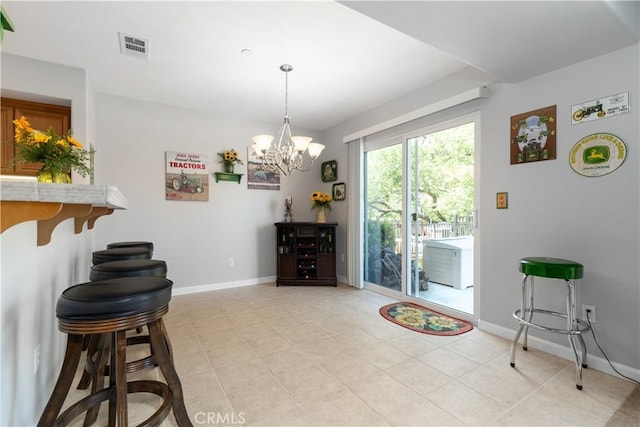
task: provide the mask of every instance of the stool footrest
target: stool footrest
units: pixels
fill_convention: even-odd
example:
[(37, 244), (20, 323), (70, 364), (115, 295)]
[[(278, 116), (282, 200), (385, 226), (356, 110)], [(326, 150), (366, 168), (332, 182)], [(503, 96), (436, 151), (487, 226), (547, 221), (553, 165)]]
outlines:
[[(159, 409), (140, 425), (158, 425), (166, 418), (171, 409), (171, 404), (172, 394), (167, 384), (157, 381), (149, 380), (127, 382), (127, 393), (151, 393), (161, 397), (163, 401)], [(115, 396), (115, 386), (111, 386), (84, 398), (75, 403), (64, 411), (56, 420), (56, 425), (60, 425), (64, 426), (69, 424), (78, 416), (84, 413), (89, 409)]]
[[(530, 322), (525, 319), (521, 316), (522, 309), (518, 309), (513, 312), (513, 317), (521, 323), (539, 330), (567, 335), (579, 335), (591, 329), (587, 323), (581, 319), (575, 319), (579, 329), (564, 329), (554, 328)], [(524, 310), (528, 313), (538, 313), (567, 319), (567, 314), (543, 309), (534, 309), (536, 308)]]

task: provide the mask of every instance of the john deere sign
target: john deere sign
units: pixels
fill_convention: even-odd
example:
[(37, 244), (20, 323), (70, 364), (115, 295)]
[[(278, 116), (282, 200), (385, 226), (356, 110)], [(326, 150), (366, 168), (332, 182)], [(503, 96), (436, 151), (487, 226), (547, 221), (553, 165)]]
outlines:
[(574, 171), (584, 176), (594, 177), (605, 175), (614, 171), (623, 163), (626, 157), (626, 147), (623, 141), (615, 135), (607, 133), (598, 133), (586, 136), (576, 143), (570, 152), (570, 165)]

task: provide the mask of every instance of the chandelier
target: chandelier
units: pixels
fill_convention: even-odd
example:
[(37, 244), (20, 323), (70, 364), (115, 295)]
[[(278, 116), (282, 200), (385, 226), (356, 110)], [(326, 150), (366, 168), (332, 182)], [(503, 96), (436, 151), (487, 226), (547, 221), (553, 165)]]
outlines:
[[(310, 170), (313, 165), (314, 161), (318, 158), (325, 146), (317, 143), (311, 143), (312, 138), (303, 136), (292, 136), (288, 111), (288, 74), (293, 68), (291, 65), (285, 64), (279, 67), (285, 74), (285, 110), (284, 123), (278, 134), (277, 138), (273, 144), (274, 138), (272, 135), (258, 135), (253, 137), (254, 144), (252, 146), (256, 154), (261, 161), (264, 169), (271, 171), (280, 171), (284, 176), (288, 176), (294, 170), (306, 171)], [(309, 156), (308, 166), (304, 166), (306, 157)], [(308, 155), (304, 156), (305, 151)]]

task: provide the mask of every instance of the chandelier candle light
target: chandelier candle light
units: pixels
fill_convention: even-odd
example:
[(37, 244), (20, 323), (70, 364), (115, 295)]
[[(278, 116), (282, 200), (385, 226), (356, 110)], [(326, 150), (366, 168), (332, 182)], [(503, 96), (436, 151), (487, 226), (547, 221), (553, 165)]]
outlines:
[[(261, 161), (264, 168), (271, 171), (280, 171), (284, 176), (288, 176), (294, 170), (306, 171), (310, 170), (314, 162), (319, 156), (324, 148), (324, 145), (316, 143), (311, 143), (312, 138), (301, 136), (292, 136), (288, 111), (288, 73), (294, 69), (291, 65), (285, 64), (279, 68), (285, 73), (285, 110), (284, 123), (277, 137), (277, 141), (272, 144), (274, 137), (271, 135), (258, 135), (253, 137), (254, 144), (252, 146), (256, 154)], [(306, 151), (310, 159), (310, 163), (307, 167), (303, 166), (304, 160), (303, 156)]]

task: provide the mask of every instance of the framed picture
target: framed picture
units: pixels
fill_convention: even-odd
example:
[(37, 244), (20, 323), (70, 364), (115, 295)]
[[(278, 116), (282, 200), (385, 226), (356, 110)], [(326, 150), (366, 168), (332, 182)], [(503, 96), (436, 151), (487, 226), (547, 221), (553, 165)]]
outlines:
[(345, 200), (346, 196), (346, 187), (345, 183), (337, 183), (332, 186), (332, 196), (333, 200), (340, 201)]
[(337, 161), (333, 160), (331, 161), (323, 162), (321, 166), (321, 177), (323, 182), (336, 181), (338, 176)]
[(511, 117), (510, 160), (511, 165), (540, 161), (551, 160), (556, 159), (556, 105), (551, 106), (527, 112)]
[(166, 160), (165, 164), (166, 168), (165, 181), (165, 194), (166, 200), (199, 201), (209, 201), (209, 170), (208, 166), (210, 162), (208, 154), (198, 154), (181, 152), (167, 151), (165, 155)]

